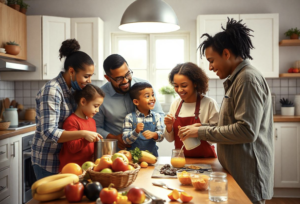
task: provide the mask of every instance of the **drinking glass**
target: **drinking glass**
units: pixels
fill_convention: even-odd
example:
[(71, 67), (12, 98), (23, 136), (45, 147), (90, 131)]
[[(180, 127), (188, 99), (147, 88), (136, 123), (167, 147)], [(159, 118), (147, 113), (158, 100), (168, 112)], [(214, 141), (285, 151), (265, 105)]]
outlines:
[(209, 183), (209, 200), (215, 202), (220, 202), (227, 201), (228, 197), (228, 189), (227, 174), (222, 172), (213, 172), (210, 174)]
[(185, 160), (184, 151), (180, 149), (174, 149), (172, 150), (171, 165), (175, 168), (180, 168), (184, 167), (186, 162)]

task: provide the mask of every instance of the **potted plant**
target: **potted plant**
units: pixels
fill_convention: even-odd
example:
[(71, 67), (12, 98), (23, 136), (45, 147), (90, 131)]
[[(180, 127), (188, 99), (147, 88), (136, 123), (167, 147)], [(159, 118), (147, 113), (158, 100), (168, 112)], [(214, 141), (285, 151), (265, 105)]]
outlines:
[(173, 97), (175, 97), (176, 93), (173, 87), (169, 86), (164, 86), (160, 88), (159, 91), (161, 94), (165, 95), (165, 103), (169, 104), (173, 102), (172, 101)]
[(281, 100), (280, 98), (281, 108), (281, 115), (294, 115), (295, 110), (294, 103), (287, 99), (283, 98)]
[(20, 0), (20, 12), (24, 14), (26, 14), (27, 8), (30, 6), (24, 2), (22, 1), (24, 0)]
[(17, 43), (13, 41), (10, 41), (6, 43), (5, 48), (7, 54), (16, 55), (18, 55), (20, 51), (20, 47), (18, 43), (17, 45)]
[(20, 10), (20, 6), (19, 3), (20, 5), (20, 0), (7, 0), (7, 5), (18, 11)]
[(290, 37), (290, 39), (299, 39), (300, 31), (300, 30), (297, 29), (297, 26), (296, 28), (292, 28), (288, 30), (288, 31), (284, 33), (287, 37)]

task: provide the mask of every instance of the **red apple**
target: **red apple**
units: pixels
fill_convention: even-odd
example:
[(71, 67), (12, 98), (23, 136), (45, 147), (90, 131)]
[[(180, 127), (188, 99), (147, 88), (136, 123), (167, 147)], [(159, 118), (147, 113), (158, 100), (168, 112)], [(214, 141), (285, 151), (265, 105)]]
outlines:
[(103, 169), (107, 168), (111, 168), (112, 166), (112, 162), (111, 158), (107, 157), (102, 157), (100, 160), (99, 164), (98, 165), (94, 167), (94, 171), (101, 171)]
[(143, 190), (139, 188), (135, 187), (133, 188), (132, 188), (128, 191), (127, 196), (129, 201), (131, 201), (131, 202), (136, 204), (143, 203), (145, 199), (145, 194)]
[(120, 150), (119, 153), (121, 153), (125, 155), (130, 162), (132, 160), (132, 156), (130, 152), (125, 150)]
[(292, 72), (293, 70), (293, 73), (298, 73), (299, 71), (299, 69), (297, 68), (293, 68)]
[(289, 68), (288, 71), (288, 73), (293, 73), (293, 69), (295, 68)]
[(99, 195), (100, 198), (102, 203), (106, 204), (110, 204), (115, 202), (113, 201), (117, 201), (118, 193), (118, 191), (114, 188), (111, 187), (115, 185), (112, 182), (109, 186), (109, 187), (102, 189)]
[(65, 187), (65, 193), (66, 199), (70, 202), (80, 202), (82, 199), (84, 192), (84, 187), (82, 183), (79, 182), (74, 184), (73, 183), (69, 184), (66, 186)]
[(117, 172), (118, 171), (127, 171), (128, 169), (128, 162), (125, 162), (122, 158), (118, 157), (113, 161), (112, 166), (113, 171)]

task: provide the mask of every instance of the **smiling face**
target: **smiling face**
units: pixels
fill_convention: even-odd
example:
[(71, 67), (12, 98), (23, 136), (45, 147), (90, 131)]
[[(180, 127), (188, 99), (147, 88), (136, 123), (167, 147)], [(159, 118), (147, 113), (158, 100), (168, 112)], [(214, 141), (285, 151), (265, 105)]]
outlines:
[(230, 65), (230, 61), (229, 59), (231, 54), (230, 53), (227, 49), (224, 49), (222, 54), (220, 57), (219, 53), (215, 52), (211, 46), (205, 50), (205, 54), (207, 59), (209, 62), (209, 70), (214, 71), (216, 74), (220, 79), (224, 79), (228, 77), (232, 72), (233, 71)]
[(146, 88), (140, 91), (139, 92), (139, 99), (134, 99), (133, 102), (137, 107), (139, 111), (145, 113), (143, 112), (148, 112), (150, 110), (154, 109), (155, 104), (156, 100), (155, 95), (154, 97), (154, 92), (152, 88)]
[(85, 87), (87, 84), (91, 83), (91, 78), (94, 73), (94, 65), (84, 65), (84, 70), (79, 69), (79, 70), (77, 73), (71, 66), (69, 70), (71, 77), (71, 78), (73, 81), (76, 80), (81, 89)]
[(196, 100), (196, 91), (197, 93), (196, 87), (193, 83), (187, 76), (179, 74), (175, 74), (173, 80), (173, 85), (175, 90), (183, 101), (189, 103), (195, 102)]
[(84, 115), (90, 118), (93, 118), (95, 114), (99, 112), (99, 108), (103, 102), (103, 97), (97, 94), (93, 100), (88, 102), (87, 102), (85, 98), (82, 98), (80, 102), (82, 113), (83, 111)]
[[(131, 76), (128, 76), (130, 72), (130, 71), (125, 61), (124, 64), (120, 67), (116, 69), (112, 70), (111, 68), (109, 75), (105, 75), (105, 78), (111, 83), (114, 88), (116, 92), (121, 93), (126, 93), (129, 91), (131, 84), (131, 80), (132, 80)], [(118, 78), (121, 78), (124, 77), (123, 81), (122, 80), (119, 84), (115, 81), (118, 80)], [(126, 79), (125, 77), (126, 75), (127, 77)]]

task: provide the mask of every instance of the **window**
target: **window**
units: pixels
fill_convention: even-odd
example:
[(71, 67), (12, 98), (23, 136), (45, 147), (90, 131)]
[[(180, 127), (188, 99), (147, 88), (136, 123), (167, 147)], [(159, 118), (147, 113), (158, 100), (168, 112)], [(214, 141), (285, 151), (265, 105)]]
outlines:
[(170, 72), (177, 64), (189, 61), (189, 33), (175, 33), (171, 34), (167, 34), (112, 34), (112, 53), (116, 53), (122, 55), (128, 63), (130, 68), (134, 72), (133, 76), (147, 80), (152, 84), (158, 95), (158, 98), (161, 102), (163, 97), (159, 95), (158, 90), (163, 86), (169, 85), (168, 76)]

